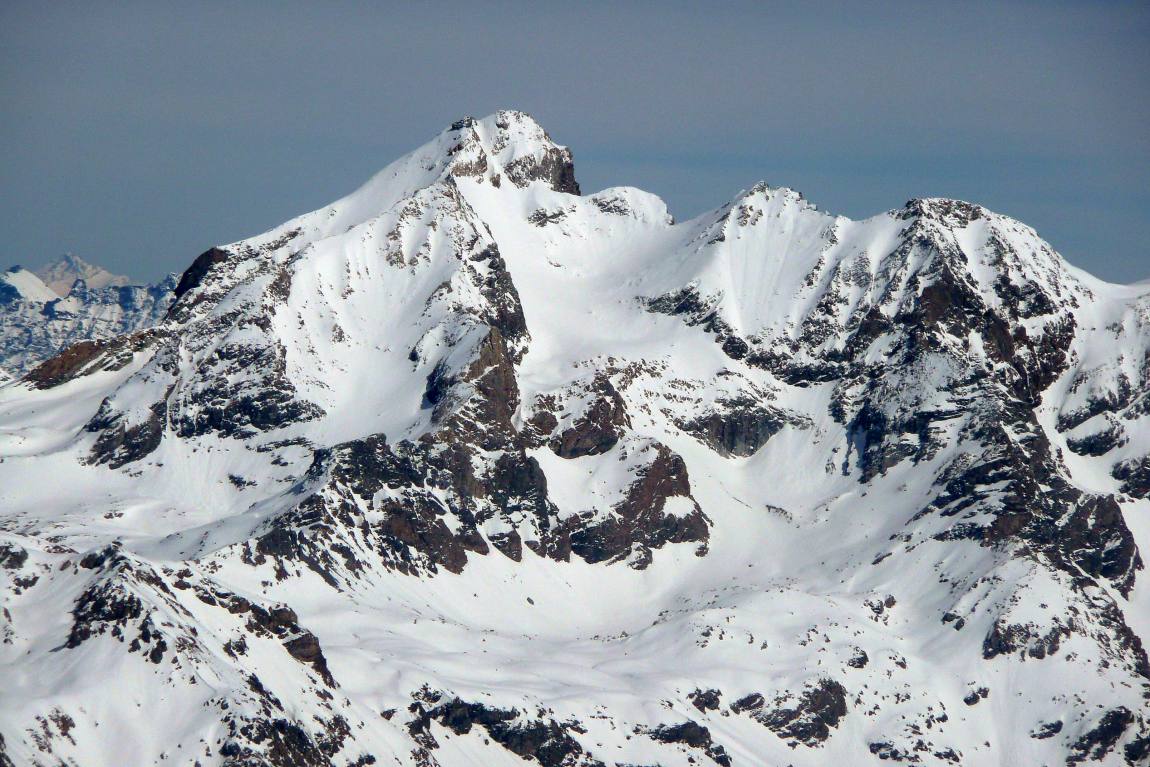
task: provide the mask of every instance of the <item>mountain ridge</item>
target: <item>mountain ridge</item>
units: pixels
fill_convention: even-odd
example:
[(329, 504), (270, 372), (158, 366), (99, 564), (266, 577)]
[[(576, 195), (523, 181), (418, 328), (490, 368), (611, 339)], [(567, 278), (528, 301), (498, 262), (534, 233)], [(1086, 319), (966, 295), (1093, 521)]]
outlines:
[[(930, 197), (859, 222), (819, 212), (793, 191), (756, 185), (716, 210), (675, 223), (658, 197), (626, 186), (580, 195), (571, 155), (523, 112), (463, 119), (341, 200), (254, 237), (204, 252), (179, 279), (172, 306), (156, 325), (70, 349), (0, 389), (0, 576), (9, 580), (0, 658), (34, 708), (0, 704), (0, 729), (12, 758), (111, 763), (129, 744), (151, 763), (164, 754), (207, 764), (449, 764), (535, 762), (543, 765), (827, 763), (1139, 763), (1150, 751), (1150, 670), (1142, 640), (1150, 614), (1140, 549), (1150, 535), (1150, 293), (1104, 284), (1071, 267), (1027, 226), (969, 203)], [(134, 704), (150, 706), (163, 746), (141, 733)], [(104, 685), (127, 693), (98, 700), (83, 691)]]

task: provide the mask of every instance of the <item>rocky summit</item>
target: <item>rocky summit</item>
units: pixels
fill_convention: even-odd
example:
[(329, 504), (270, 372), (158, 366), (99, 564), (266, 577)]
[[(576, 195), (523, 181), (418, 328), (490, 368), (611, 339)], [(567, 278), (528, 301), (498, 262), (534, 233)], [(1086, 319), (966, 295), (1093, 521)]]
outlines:
[[(192, 261), (153, 320), (77, 342), (35, 365), (0, 363), (20, 378), (0, 386), (0, 765), (540, 765), (547, 767), (650, 765), (1140, 765), (1150, 760), (1150, 592), (1141, 549), (1150, 544), (1150, 286), (1109, 285), (1071, 266), (1029, 227), (970, 202), (922, 198), (860, 222), (822, 212), (793, 190), (758, 184), (702, 217), (675, 223), (659, 197), (625, 186), (584, 194), (570, 154), (525, 113), (461, 120), (339, 201), (244, 241), (212, 248)], [(11, 272), (0, 285), (0, 304), (48, 287)]]

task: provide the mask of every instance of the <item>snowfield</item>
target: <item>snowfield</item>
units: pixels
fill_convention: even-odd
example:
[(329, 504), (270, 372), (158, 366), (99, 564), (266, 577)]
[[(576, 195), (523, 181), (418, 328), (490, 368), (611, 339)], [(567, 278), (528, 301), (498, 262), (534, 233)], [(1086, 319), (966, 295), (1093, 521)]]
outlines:
[[(0, 388), (0, 765), (501, 765), (1146, 764), (1150, 757), (1150, 594), (1140, 553), (1150, 541), (1150, 285), (1110, 286), (1069, 265), (1029, 227), (970, 203), (928, 198), (859, 222), (822, 212), (792, 190), (759, 184), (693, 221), (674, 222), (660, 198), (625, 186), (581, 195), (570, 154), (523, 112), (460, 121), (341, 200), (256, 237), (206, 251), (180, 278), (165, 316), (107, 340), (79, 343)], [(51, 290), (26, 272), (3, 276), (24, 297)]]

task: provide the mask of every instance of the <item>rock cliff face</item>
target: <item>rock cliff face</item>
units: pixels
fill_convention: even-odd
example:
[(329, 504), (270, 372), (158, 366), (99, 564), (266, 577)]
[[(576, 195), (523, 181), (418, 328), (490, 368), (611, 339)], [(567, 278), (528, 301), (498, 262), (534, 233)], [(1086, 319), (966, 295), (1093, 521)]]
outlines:
[[(824, 214), (790, 190), (758, 185), (701, 218), (675, 224), (659, 198), (625, 187), (581, 197), (570, 154), (522, 112), (461, 120), (342, 200), (248, 240), (209, 249), (169, 286), (174, 301), (140, 323), (78, 342), (0, 389), (0, 664), (11, 689), (0, 700), (0, 753), (15, 764), (118, 764), (129, 749), (144, 763), (255, 765), (475, 764), (632, 765), (1143, 763), (1150, 752), (1150, 669), (1141, 638), (1150, 628), (1150, 602), (1140, 550), (1150, 539), (1150, 291), (1105, 284), (1071, 267), (1028, 227), (973, 204), (928, 198), (860, 222)], [(24, 302), (43, 287), (19, 272), (4, 284)]]

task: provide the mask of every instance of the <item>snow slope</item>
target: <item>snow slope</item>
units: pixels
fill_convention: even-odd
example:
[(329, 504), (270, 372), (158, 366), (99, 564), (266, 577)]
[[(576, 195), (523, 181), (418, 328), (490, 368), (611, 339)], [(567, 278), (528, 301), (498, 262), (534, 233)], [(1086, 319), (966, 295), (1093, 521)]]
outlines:
[(522, 112), (460, 121), (341, 200), (258, 236), (205, 252), (182, 275), (164, 319), (111, 340), (78, 344), (0, 391), (0, 637), (2, 751), (15, 764), (186, 764), (642, 765), (1143, 763), (1150, 751), (1150, 670), (1140, 637), (1150, 630), (1150, 600), (1139, 549), (1150, 541), (1150, 289), (1105, 284), (1073, 268), (1026, 226), (970, 203), (928, 198), (859, 222), (822, 213), (793, 191), (758, 184), (715, 211), (675, 224), (657, 197), (625, 186), (580, 196), (570, 154)]

